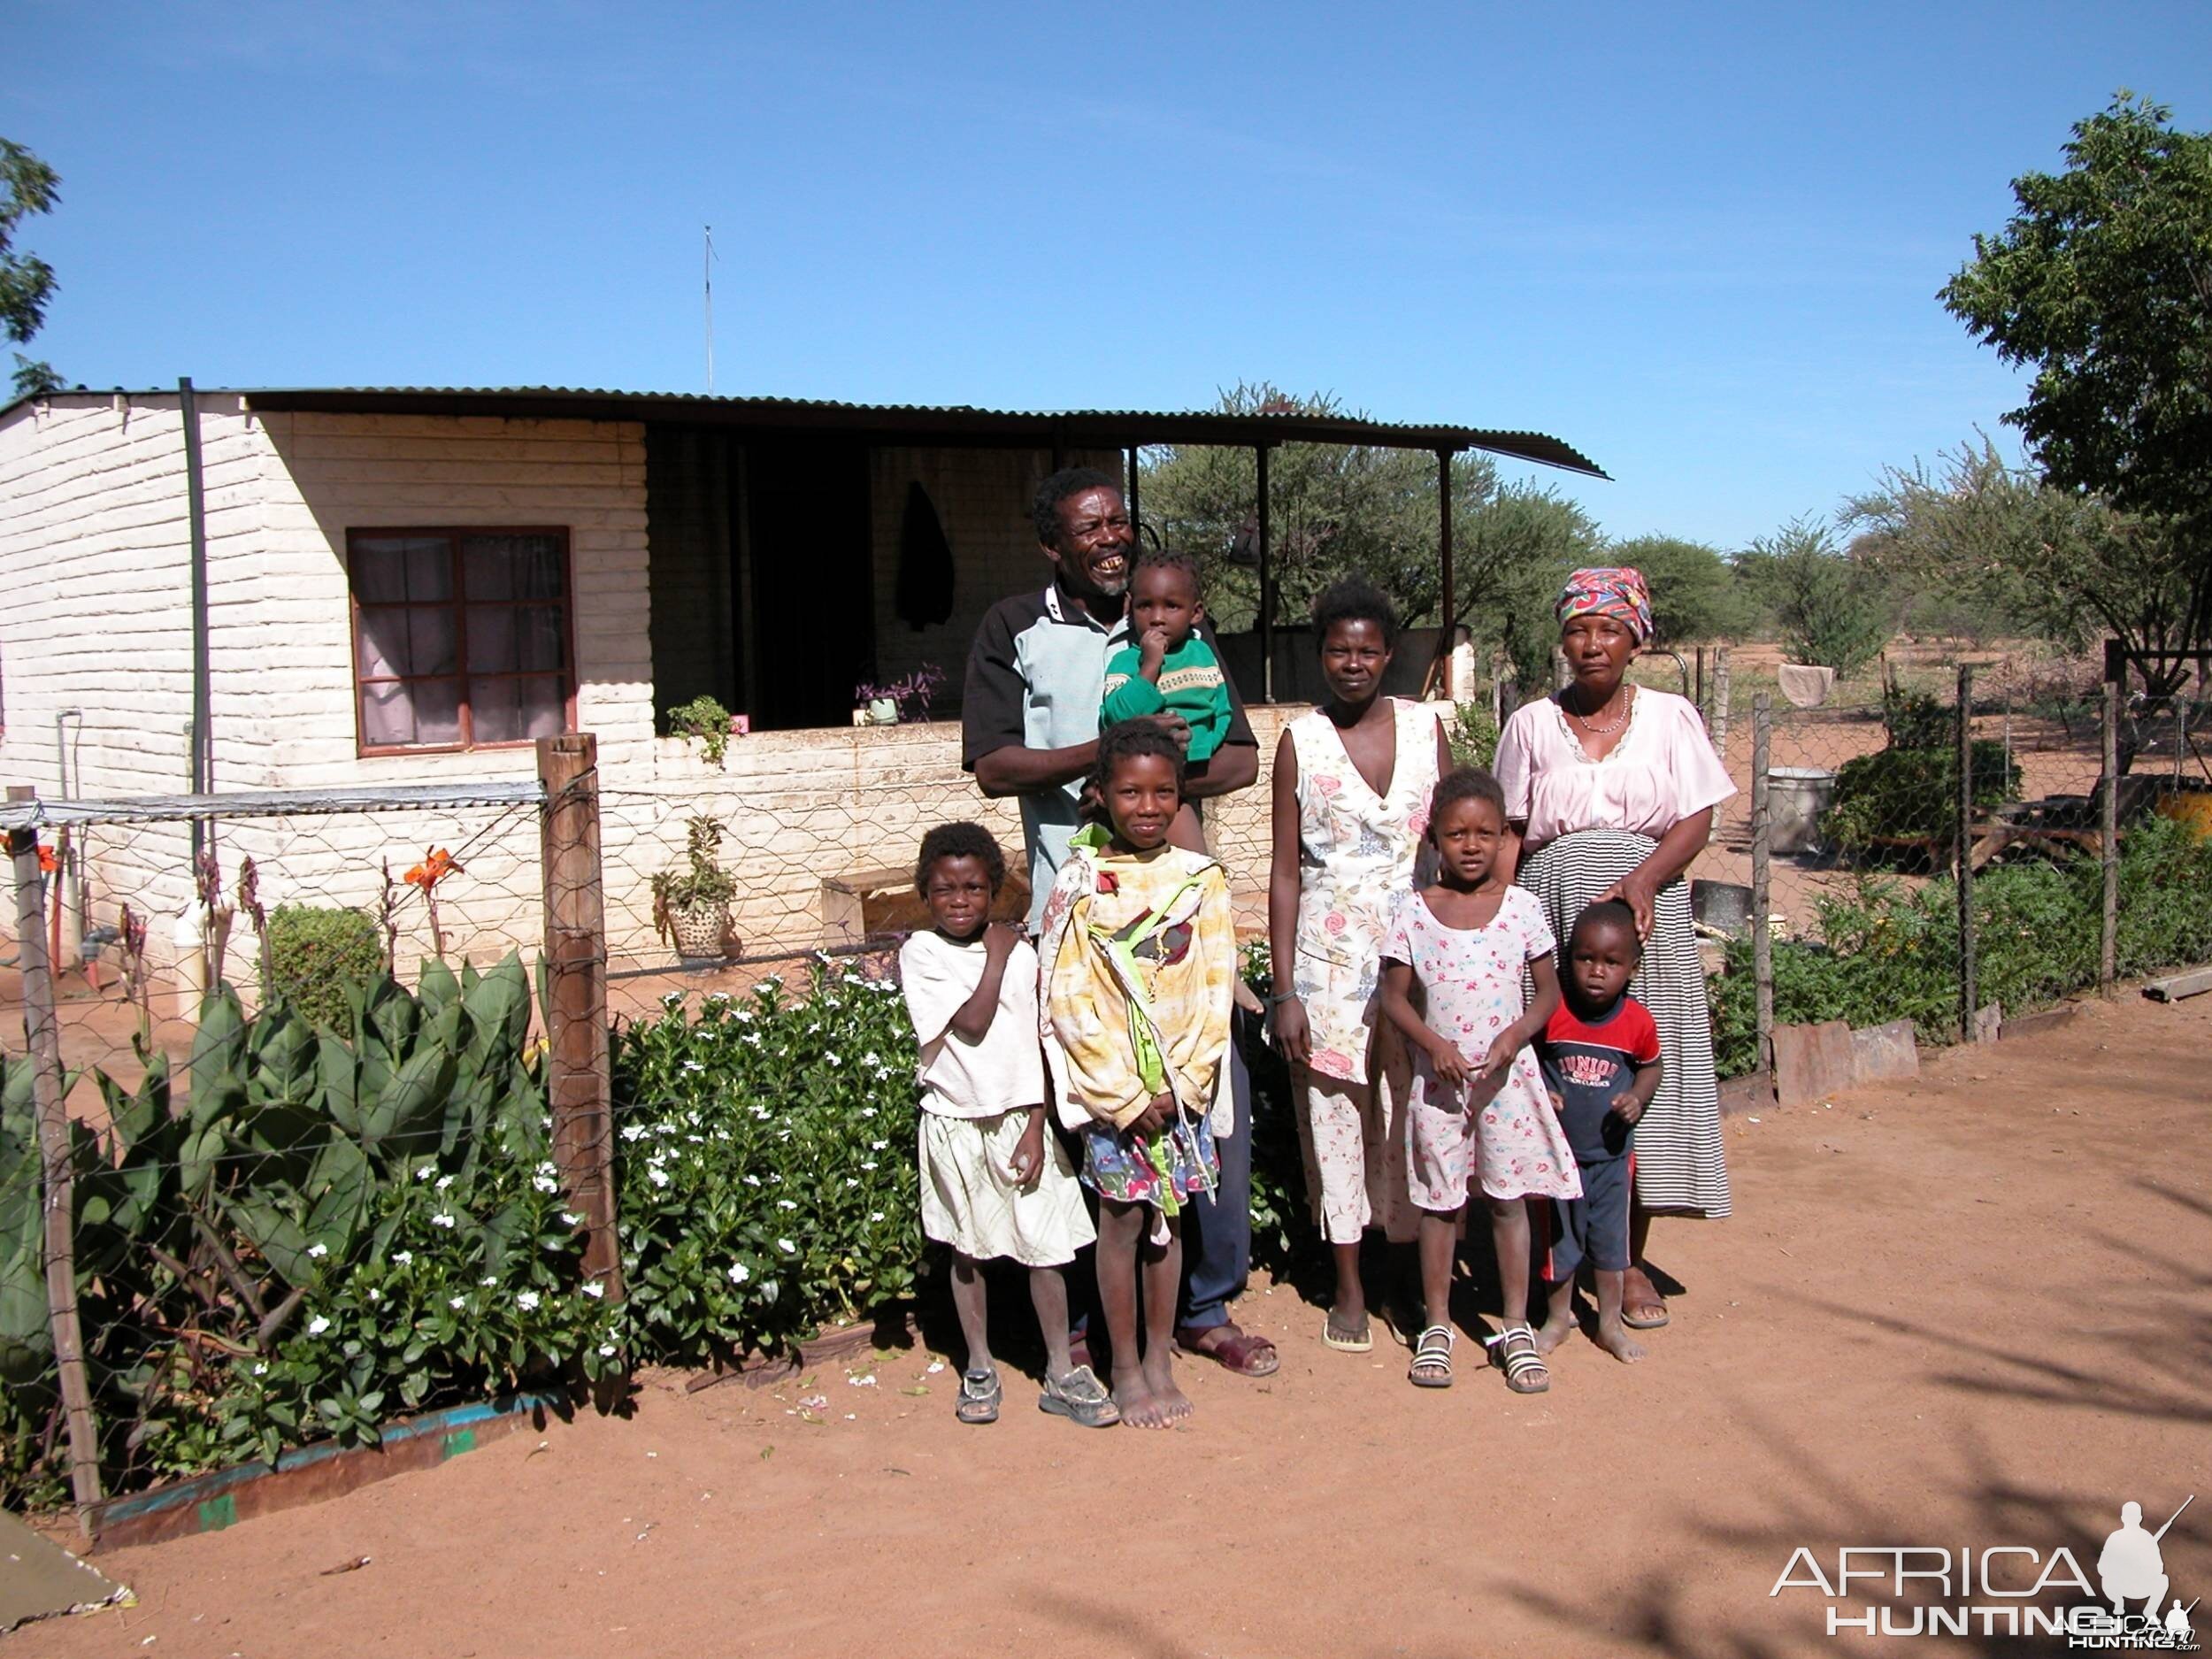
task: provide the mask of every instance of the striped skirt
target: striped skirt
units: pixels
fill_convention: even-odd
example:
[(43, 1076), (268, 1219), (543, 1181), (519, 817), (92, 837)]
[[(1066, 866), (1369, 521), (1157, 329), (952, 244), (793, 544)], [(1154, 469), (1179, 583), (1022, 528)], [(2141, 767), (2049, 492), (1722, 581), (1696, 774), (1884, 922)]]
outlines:
[[(1655, 895), (1654, 928), (1629, 992), (1647, 1008), (1658, 1029), (1663, 1061), (1663, 1083), (1634, 1133), (1636, 1197), (1649, 1210), (1693, 1211), (1715, 1219), (1731, 1212), (1730, 1191), (1720, 1125), (1707, 985), (1695, 938), (1686, 883), (1678, 876)], [(1517, 879), (1543, 900), (1563, 953), (1573, 922), (1584, 907), (1647, 858), (1656, 843), (1647, 836), (1623, 830), (1594, 829), (1571, 833), (1546, 845), (1521, 866)]]

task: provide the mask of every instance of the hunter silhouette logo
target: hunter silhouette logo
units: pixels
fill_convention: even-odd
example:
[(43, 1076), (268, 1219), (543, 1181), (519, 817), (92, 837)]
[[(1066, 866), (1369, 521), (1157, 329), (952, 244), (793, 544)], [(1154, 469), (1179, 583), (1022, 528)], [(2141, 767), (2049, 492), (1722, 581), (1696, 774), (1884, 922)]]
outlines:
[(2066, 1546), (2048, 1551), (2016, 1544), (1954, 1549), (1947, 1546), (1847, 1546), (1835, 1551), (1832, 1575), (1812, 1548), (1800, 1546), (1768, 1594), (1809, 1588), (1826, 1597), (1825, 1632), (1897, 1637), (1952, 1635), (2063, 1637), (2069, 1649), (2124, 1651), (2196, 1651), (2192, 1617), (2197, 1603), (2172, 1594), (2162, 1542), (2195, 1499), (2191, 1494), (2155, 1532), (2143, 1526), (2141, 1504), (2128, 1500), (2096, 1558), (2094, 1582)]

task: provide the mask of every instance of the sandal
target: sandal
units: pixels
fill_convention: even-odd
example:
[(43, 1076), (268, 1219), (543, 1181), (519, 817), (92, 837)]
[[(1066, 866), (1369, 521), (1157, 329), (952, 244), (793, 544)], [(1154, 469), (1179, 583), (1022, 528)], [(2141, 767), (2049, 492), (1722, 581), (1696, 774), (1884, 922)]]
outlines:
[[(1271, 1375), (1279, 1368), (1279, 1356), (1270, 1340), (1243, 1331), (1233, 1325), (1177, 1326), (1173, 1338), (1175, 1347), (1187, 1356), (1213, 1361), (1230, 1372), (1256, 1379)], [(1226, 1330), (1230, 1333), (1211, 1343), (1204, 1343), (1206, 1336)]]
[(1448, 1388), (1453, 1385), (1452, 1355), (1456, 1335), (1448, 1325), (1435, 1325), (1420, 1331), (1408, 1375), (1413, 1386), (1428, 1388)]
[(1325, 1347), (1340, 1352), (1363, 1354), (1371, 1351), (1373, 1345), (1369, 1322), (1363, 1317), (1356, 1335), (1349, 1337), (1338, 1335), (1333, 1315), (1325, 1315), (1321, 1338)]
[(1548, 1369), (1538, 1351), (1532, 1329), (1525, 1323), (1507, 1326), (1489, 1341), (1490, 1357), (1503, 1371), (1508, 1387), (1516, 1394), (1531, 1394), (1547, 1391), (1549, 1385)]
[(1629, 1329), (1649, 1330), (1665, 1327), (1670, 1322), (1671, 1316), (1665, 1302), (1641, 1270), (1631, 1268), (1632, 1279), (1640, 1279), (1651, 1298), (1648, 1302), (1630, 1300), (1629, 1287), (1624, 1286), (1623, 1298), (1622, 1324)]
[(1048, 1414), (1064, 1416), (1081, 1426), (1097, 1428), (1111, 1426), (1121, 1421), (1119, 1410), (1111, 1399), (1110, 1392), (1087, 1365), (1077, 1365), (1061, 1378), (1046, 1377), (1043, 1392), (1039, 1398), (1039, 1409)]
[(956, 1419), (963, 1424), (979, 1425), (995, 1422), (999, 1417), (1002, 1392), (995, 1369), (964, 1371), (961, 1381), (961, 1395), (956, 1409)]

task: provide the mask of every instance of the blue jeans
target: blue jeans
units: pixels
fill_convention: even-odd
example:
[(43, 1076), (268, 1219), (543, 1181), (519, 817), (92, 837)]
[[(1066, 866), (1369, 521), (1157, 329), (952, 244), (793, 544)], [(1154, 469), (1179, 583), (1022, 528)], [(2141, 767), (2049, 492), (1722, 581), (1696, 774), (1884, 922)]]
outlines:
[[(1226, 1057), (1233, 1113), (1231, 1134), (1215, 1141), (1220, 1166), (1216, 1194), (1200, 1194), (1188, 1201), (1184, 1219), (1184, 1279), (1178, 1325), (1204, 1330), (1230, 1322), (1229, 1302), (1247, 1286), (1250, 1252), (1251, 1080), (1238, 1041), (1233, 1037)], [(1240, 1010), (1234, 1018), (1240, 1023), (1247, 1016)]]

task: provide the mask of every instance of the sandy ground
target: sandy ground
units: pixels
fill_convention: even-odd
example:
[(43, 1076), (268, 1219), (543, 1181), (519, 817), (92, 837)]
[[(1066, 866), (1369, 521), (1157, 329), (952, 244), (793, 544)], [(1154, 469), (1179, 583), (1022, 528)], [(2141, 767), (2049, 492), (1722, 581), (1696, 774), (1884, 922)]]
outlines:
[[(1645, 1364), (1624, 1368), (1578, 1340), (1564, 1350), (1549, 1394), (1518, 1400), (1468, 1360), (1453, 1391), (1415, 1392), (1394, 1345), (1357, 1358), (1320, 1348), (1320, 1311), (1287, 1286), (1254, 1288), (1240, 1312), (1284, 1348), (1280, 1374), (1258, 1385), (1184, 1362), (1197, 1414), (1175, 1433), (1087, 1432), (1036, 1414), (1018, 1385), (998, 1426), (964, 1430), (951, 1420), (952, 1378), (916, 1350), (828, 1372), (777, 1393), (649, 1381), (632, 1420), (589, 1418), (513, 1437), (442, 1467), (222, 1532), (98, 1558), (139, 1594), (138, 1607), (29, 1629), (5, 1640), (10, 1655), (655, 1655), (1048, 1652), (1070, 1655), (1798, 1654), (1871, 1646), (1827, 1636), (1817, 1589), (1770, 1591), (1801, 1544), (1828, 1563), (1841, 1545), (2070, 1548), (2088, 1569), (2125, 1499), (2156, 1521), (2200, 1494), (2164, 1545), (2168, 1574), (2185, 1600), (2212, 1590), (2212, 1149), (2206, 1135), (2212, 996), (2167, 1008), (2130, 995), (2054, 1032), (1933, 1057), (1923, 1079), (1729, 1124), (1739, 1212), (1726, 1224), (1662, 1227), (1655, 1257), (1686, 1286)], [(826, 1397), (826, 1422), (789, 1415), (807, 1392)], [(1978, 1651), (2047, 1652), (2049, 1643), (1998, 1641)]]

